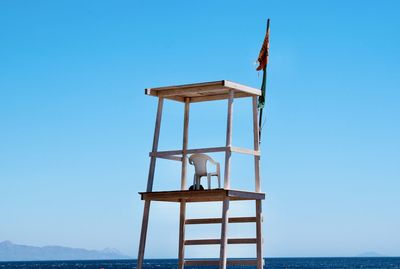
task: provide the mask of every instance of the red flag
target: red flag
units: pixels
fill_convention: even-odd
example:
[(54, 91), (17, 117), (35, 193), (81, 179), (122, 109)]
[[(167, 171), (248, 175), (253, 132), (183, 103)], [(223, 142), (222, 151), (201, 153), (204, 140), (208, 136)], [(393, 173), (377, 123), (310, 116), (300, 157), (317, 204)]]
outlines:
[(259, 65), (256, 70), (258, 71), (264, 69), (268, 63), (269, 47), (269, 20), (268, 18), (267, 25), (267, 29), (263, 44), (259, 54), (258, 61)]

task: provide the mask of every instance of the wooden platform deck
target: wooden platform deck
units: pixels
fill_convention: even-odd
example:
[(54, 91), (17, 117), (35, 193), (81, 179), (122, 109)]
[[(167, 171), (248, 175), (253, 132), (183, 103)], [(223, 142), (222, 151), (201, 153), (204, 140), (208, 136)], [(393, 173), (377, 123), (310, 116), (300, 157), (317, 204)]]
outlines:
[(232, 201), (239, 200), (265, 200), (265, 193), (252, 192), (246, 191), (235, 190), (227, 189), (213, 189), (211, 190), (207, 190), (191, 191), (187, 190), (169, 191), (147, 192), (140, 192), (141, 198), (143, 200), (156, 201), (175, 202), (179, 202), (183, 201), (188, 202), (205, 202), (222, 201), (227, 198)]

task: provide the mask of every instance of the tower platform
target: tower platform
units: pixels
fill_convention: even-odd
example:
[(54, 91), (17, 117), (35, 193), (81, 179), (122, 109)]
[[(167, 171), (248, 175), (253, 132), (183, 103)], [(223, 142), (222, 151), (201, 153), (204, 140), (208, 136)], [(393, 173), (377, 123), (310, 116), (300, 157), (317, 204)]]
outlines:
[(141, 198), (143, 200), (157, 201), (172, 202), (212, 202), (223, 201), (227, 198), (232, 201), (237, 200), (265, 200), (265, 193), (244, 191), (240, 190), (224, 189), (203, 190), (192, 191), (190, 190), (166, 191), (150, 192), (140, 192)]

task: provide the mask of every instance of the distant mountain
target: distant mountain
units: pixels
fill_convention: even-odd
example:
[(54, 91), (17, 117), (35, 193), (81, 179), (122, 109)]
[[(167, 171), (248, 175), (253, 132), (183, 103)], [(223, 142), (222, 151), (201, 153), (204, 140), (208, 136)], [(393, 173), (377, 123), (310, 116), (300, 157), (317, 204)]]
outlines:
[(106, 249), (102, 251), (89, 250), (76, 248), (72, 248), (57, 246), (51, 246), (39, 247), (15, 244), (9, 241), (0, 242), (0, 261), (25, 261), (48, 260), (86, 260), (109, 259), (127, 259), (132, 258), (122, 254), (117, 250), (113, 249)]
[(367, 252), (365, 252), (358, 255), (356, 256), (359, 257), (383, 257), (383, 255), (379, 253), (371, 251)]

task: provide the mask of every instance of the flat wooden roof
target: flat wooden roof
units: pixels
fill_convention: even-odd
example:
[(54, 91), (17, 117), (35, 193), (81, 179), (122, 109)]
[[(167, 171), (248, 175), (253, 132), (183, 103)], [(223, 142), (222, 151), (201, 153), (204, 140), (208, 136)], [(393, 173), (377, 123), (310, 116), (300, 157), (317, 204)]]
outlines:
[(217, 100), (228, 99), (229, 94), (229, 90), (234, 90), (234, 98), (246, 97), (259, 96), (261, 95), (261, 90), (257, 89), (237, 83), (226, 80), (219, 80), (221, 81), (208, 82), (173, 86), (153, 88), (145, 88), (145, 94), (158, 97), (162, 97), (173, 100), (184, 102), (185, 98), (190, 98), (190, 102), (197, 102)]

